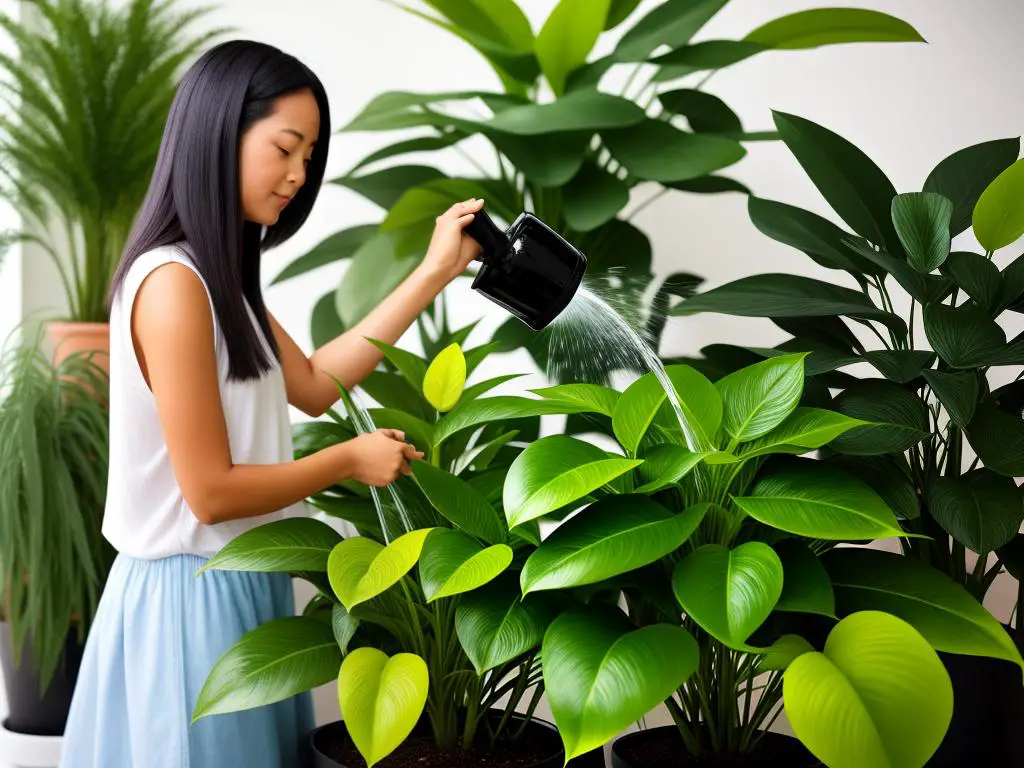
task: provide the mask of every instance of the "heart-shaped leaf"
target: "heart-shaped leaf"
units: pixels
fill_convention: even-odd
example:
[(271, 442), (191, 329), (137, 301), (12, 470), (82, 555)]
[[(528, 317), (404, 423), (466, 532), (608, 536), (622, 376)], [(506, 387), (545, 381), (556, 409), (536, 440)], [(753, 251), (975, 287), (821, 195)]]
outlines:
[(590, 506), (555, 530), (527, 560), (522, 571), (521, 582), (523, 594), (544, 590), (562, 589), (595, 583), (647, 565), (673, 552), (687, 540), (703, 519), (709, 505), (696, 505), (675, 516), (659, 504), (643, 496), (625, 495), (607, 497)]
[(698, 465), (709, 454), (692, 452), (681, 446), (673, 444), (660, 444), (642, 452), (638, 457), (645, 462), (636, 469), (643, 484), (634, 491), (638, 494), (651, 494), (677, 483)]
[(836, 599), (837, 616), (844, 617), (862, 610), (881, 610), (899, 617), (913, 626), (936, 650), (965, 655), (989, 656), (1008, 660), (1024, 668), (1024, 662), (1009, 635), (990, 613), (962, 586), (938, 570), (918, 560), (893, 553), (861, 547), (839, 547), (822, 555), (822, 561), (830, 575)]
[(973, 212), (973, 229), (979, 243), (988, 251), (995, 251), (1014, 242), (1024, 234), (1024, 206), (1019, 205), (1024, 193), (1024, 159), (1015, 162), (996, 177), (980, 196)]
[(903, 533), (892, 511), (880, 496), (867, 485), (851, 475), (811, 459), (798, 459), (761, 477), (746, 495), (735, 499), (735, 503), (743, 512), (764, 524), (796, 535), (829, 540), (864, 540), (899, 536)]
[(782, 564), (777, 554), (766, 543), (748, 542), (731, 550), (721, 545), (709, 544), (696, 549), (677, 563), (672, 579), (673, 590), (684, 611), (706, 631), (728, 647), (738, 650), (756, 650), (746, 645), (746, 641), (771, 613), (782, 593), (784, 577)]
[(691, 676), (696, 668), (699, 653), (696, 642), (681, 626), (658, 624), (632, 630), (619, 611), (601, 611), (591, 608), (568, 611), (555, 619), (545, 633), (542, 650), (545, 690), (565, 748), (567, 761), (600, 747), (667, 698)]
[(828, 45), (863, 42), (925, 42), (919, 33), (909, 24), (895, 17), (876, 11), (857, 8), (823, 8), (797, 12), (768, 22), (747, 35), (744, 40), (758, 43), (772, 48), (792, 50), (813, 48)]
[(666, 366), (667, 382), (662, 382), (652, 373), (643, 375), (629, 386), (619, 399), (613, 415), (613, 428), (616, 436), (625, 450), (633, 454), (668, 398), (667, 387), (673, 389), (683, 417), (681, 425), (691, 450), (707, 450), (717, 447), (714, 442), (722, 419), (722, 398), (711, 382), (694, 368), (684, 365)]
[(738, 442), (753, 440), (766, 434), (783, 422), (797, 406), (803, 391), (805, 353), (775, 357), (739, 370), (719, 380), (715, 385), (722, 398), (724, 409), (724, 425), (727, 432)]
[(924, 328), (929, 342), (942, 359), (955, 368), (970, 368), (978, 366), (1006, 345), (1005, 331), (980, 307), (970, 302), (956, 307), (940, 304), (931, 304), (924, 308)]
[(377, 225), (364, 224), (347, 228), (331, 235), (320, 242), (312, 249), (296, 259), (284, 269), (271, 281), (271, 285), (275, 285), (331, 263), (351, 257), (377, 230)]
[(737, 163), (746, 155), (746, 150), (738, 141), (720, 136), (684, 132), (663, 121), (650, 118), (625, 128), (603, 129), (601, 134), (607, 149), (617, 161), (638, 178), (666, 183), (688, 180), (706, 175)]
[(848, 387), (835, 399), (834, 408), (845, 415), (870, 423), (850, 430), (832, 441), (831, 446), (836, 450), (844, 453), (858, 455), (877, 455), (887, 453), (901, 453), (925, 438), (929, 432), (929, 419), (927, 407), (917, 394), (905, 388), (887, 381), (866, 379), (857, 382)]
[(956, 540), (974, 552), (983, 555), (1003, 546), (1016, 536), (1024, 520), (1024, 500), (1014, 480), (984, 468), (979, 468), (959, 477), (938, 477), (932, 483), (927, 493), (929, 511), (937, 522)]
[(340, 542), (331, 553), (328, 564), (328, 574), (331, 585), (342, 604), (350, 611), (356, 605), (377, 596), (398, 582), (418, 562), (425, 539), (432, 529), (418, 529), (402, 535), (385, 547), (377, 542), (364, 537), (354, 537)]
[(297, 571), (326, 572), (328, 568), (328, 559), (333, 548), (343, 539), (334, 529), (321, 521), (309, 518), (289, 518), (268, 523), (241, 533), (226, 544), (199, 569), (197, 575), (207, 570), (225, 570), (275, 572), (293, 572)]
[(382, 760), (403, 743), (419, 720), (425, 707), (429, 684), (429, 674), (425, 662), (414, 654), (400, 653), (390, 657), (375, 648), (361, 646), (347, 655), (338, 674), (338, 691), (341, 714), (350, 737), (369, 768)]
[(892, 220), (911, 266), (923, 274), (929, 274), (944, 263), (950, 252), (951, 239), (950, 226), (954, 204), (947, 198), (936, 193), (923, 192), (899, 194), (892, 201)]
[(801, 655), (790, 664), (782, 680), (785, 711), (798, 739), (825, 764), (837, 768), (860, 768), (864, 766), (924, 766), (943, 740), (953, 713), (953, 688), (940, 658), (914, 628), (894, 615), (866, 610), (843, 619), (829, 634), (823, 653), (809, 652)]
[(954, 202), (954, 211), (950, 225), (950, 234), (954, 237), (967, 229), (971, 224), (973, 211), (981, 194), (998, 175), (1015, 162), (1020, 152), (1020, 138), (1013, 138), (980, 143), (957, 151), (940, 162), (929, 174), (923, 186), (923, 191), (939, 193)]
[(567, 222), (575, 231), (582, 232), (592, 231), (614, 219), (629, 202), (630, 190), (626, 182), (588, 162), (584, 164), (580, 171), (562, 190), (565, 217)]
[(517, 457), (510, 468), (504, 485), (503, 498), (504, 511), (510, 527), (514, 527), (547, 514), (598, 489), (642, 463), (638, 460), (611, 456), (592, 444), (564, 435), (553, 435), (533, 443)]
[(480, 588), (461, 597), (456, 613), (456, 631), (460, 642), (478, 674), (482, 675), (489, 670), (510, 661), (540, 645), (546, 629), (559, 612), (561, 604), (550, 595), (541, 593), (522, 597), (517, 579), (509, 572)]
[(596, 41), (604, 29), (610, 6), (610, 0), (560, 0), (545, 22), (536, 40), (536, 53), (542, 69), (555, 94), (559, 95), (564, 91), (566, 75), (585, 63)]
[(193, 716), (193, 723), (203, 717), (245, 710), (275, 703), (327, 683), (337, 675), (341, 659), (341, 652), (329, 625), (317, 619), (297, 616), (269, 620), (249, 631), (220, 657), (209, 674), (198, 697)]
[(424, 376), (423, 391), (425, 398), (440, 412), (446, 412), (455, 407), (463, 393), (467, 374), (466, 361), (461, 348), (458, 344), (451, 344), (443, 350), (433, 359)]
[(936, 395), (954, 423), (963, 428), (971, 421), (979, 398), (980, 388), (977, 375), (973, 371), (945, 372), (928, 370), (923, 372), (923, 376)]
[(577, 413), (585, 412), (592, 409), (584, 405), (563, 400), (543, 400), (512, 396), (495, 396), (461, 404), (438, 422), (434, 432), (434, 444), (439, 445), (445, 440), (464, 429), (490, 422), (543, 415)]
[(471, 591), (491, 581), (511, 564), (513, 557), (512, 549), (503, 544), (496, 544), (484, 549), (466, 534), (455, 530), (440, 528), (432, 531), (425, 541), (420, 560), (420, 575), (425, 597), (428, 603), (441, 598)]
[(795, 539), (783, 539), (775, 544), (774, 548), (783, 565), (784, 577), (783, 590), (774, 610), (796, 612), (813, 613), (834, 617), (835, 613), (835, 601), (829, 576), (819, 558), (802, 541)]
[(1009, 477), (1024, 477), (1024, 422), (1019, 414), (1005, 411), (988, 402), (980, 402), (977, 407), (975, 414), (965, 431), (971, 446), (987, 468)]
[(582, 383), (570, 383), (532, 390), (536, 394), (551, 400), (559, 400), (584, 406), (593, 411), (611, 417), (620, 396), (619, 392), (611, 388), (598, 385)]
[(433, 466), (426, 462), (414, 462), (413, 467), (414, 476), (430, 502), (444, 517), (460, 529), (491, 544), (504, 543), (508, 537), (504, 522), (499, 514), (473, 486), (442, 469)]
[(995, 313), (1000, 306), (1003, 298), (1003, 277), (998, 268), (992, 261), (979, 254), (968, 252), (955, 252), (950, 254), (941, 270), (961, 288), (979, 305), (990, 313)]
[(739, 456), (744, 459), (772, 453), (802, 453), (822, 447), (848, 431), (866, 422), (829, 410), (805, 407), (797, 407), (781, 424), (762, 437), (745, 445)]
[(877, 350), (865, 353), (864, 358), (889, 380), (901, 384), (909, 383), (922, 374), (924, 369), (933, 364), (936, 358), (935, 354), (926, 350)]

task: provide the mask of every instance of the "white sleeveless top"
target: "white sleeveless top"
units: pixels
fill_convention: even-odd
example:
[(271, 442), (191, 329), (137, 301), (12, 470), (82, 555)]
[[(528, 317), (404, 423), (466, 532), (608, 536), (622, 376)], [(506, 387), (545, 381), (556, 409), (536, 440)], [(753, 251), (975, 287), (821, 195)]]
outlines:
[[(208, 525), (200, 524), (184, 498), (174, 474), (154, 398), (144, 378), (131, 339), (131, 310), (140, 284), (156, 267), (173, 262), (188, 267), (203, 281), (184, 243), (157, 248), (140, 256), (128, 271), (122, 290), (112, 303), (110, 322), (110, 434), (108, 486), (102, 532), (116, 550), (132, 557), (150, 559), (179, 554), (210, 556), (243, 531), (288, 516), (311, 516), (305, 502), (259, 517)], [(274, 367), (258, 380), (228, 381), (229, 363), (225, 339), (214, 312), (213, 318), (218, 377), (232, 460), (236, 464), (273, 464), (293, 461), (293, 447), (284, 377), (248, 304), (249, 315)]]

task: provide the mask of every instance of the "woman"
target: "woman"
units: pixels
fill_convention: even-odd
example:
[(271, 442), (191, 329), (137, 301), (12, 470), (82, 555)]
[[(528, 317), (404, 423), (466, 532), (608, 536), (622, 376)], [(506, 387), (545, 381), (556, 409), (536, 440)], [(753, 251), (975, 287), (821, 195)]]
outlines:
[(398, 431), (380, 430), (293, 461), (288, 403), (315, 417), (338, 400), (335, 378), (351, 389), (375, 368), (382, 355), (365, 337), (394, 343), (446, 285), (478, 255), (479, 247), (463, 230), (483, 202), (461, 202), (439, 217), (426, 256), (418, 268), (358, 325), (307, 357), (266, 309), (260, 291), (260, 252), (288, 240), (308, 217), (324, 177), (330, 132), (327, 98), (319, 79), (296, 59), (260, 42), (232, 41), (208, 51), (184, 76), (170, 111), (151, 185), (111, 285), (110, 471), (103, 532), (119, 553), (105, 588), (89, 637), (64, 737), (62, 768), (281, 768), (298, 764), (301, 740), (314, 725), (309, 693), (268, 707), (190, 721), (202, 685), (219, 656), (250, 629), (273, 618), (295, 615), (288, 575), (209, 571), (195, 578), (204, 561), (241, 532), (285, 516), (306, 514), (303, 499), (345, 478), (380, 487), (411, 471), (409, 462), (423, 457)]

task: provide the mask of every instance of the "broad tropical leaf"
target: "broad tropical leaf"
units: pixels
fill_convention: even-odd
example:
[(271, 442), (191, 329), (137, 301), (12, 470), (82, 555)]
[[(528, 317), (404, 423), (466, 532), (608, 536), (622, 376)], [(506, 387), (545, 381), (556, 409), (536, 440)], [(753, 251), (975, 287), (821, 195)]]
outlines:
[(954, 211), (953, 204), (949, 199), (936, 193), (923, 193), (898, 194), (892, 201), (892, 218), (899, 238), (906, 252), (910, 265), (923, 274), (928, 274), (941, 266), (949, 255), (951, 242), (950, 230), (952, 217)]
[(604, 29), (610, 6), (610, 0), (560, 0), (545, 22), (536, 40), (536, 53), (542, 69), (556, 96), (563, 94), (567, 75), (585, 63), (597, 39)]
[(413, 466), (414, 476), (431, 504), (450, 522), (462, 530), (490, 544), (504, 543), (508, 537), (505, 525), (499, 514), (473, 486), (444, 470), (433, 466), (426, 462), (415, 462)]
[(459, 344), (451, 344), (439, 353), (432, 361), (425, 374), (423, 382), (423, 393), (427, 400), (440, 412), (450, 411), (459, 401), (463, 393), (466, 380), (466, 360)]
[(264, 572), (327, 571), (329, 555), (342, 538), (333, 528), (318, 520), (307, 518), (290, 518), (271, 522), (243, 532), (226, 544), (199, 569), (197, 576), (207, 570), (260, 571)]
[(491, 581), (511, 564), (513, 556), (512, 549), (502, 543), (483, 548), (465, 533), (451, 529), (439, 528), (432, 531), (424, 543), (420, 561), (420, 577), (427, 603), (438, 599), (471, 591)]
[(992, 181), (979, 198), (973, 213), (973, 229), (979, 243), (990, 252), (1011, 244), (1024, 235), (1024, 207), (1019, 203), (1024, 195), (1024, 159), (1017, 161)]
[(402, 535), (393, 541), (386, 547), (373, 540), (363, 537), (350, 538), (339, 543), (332, 552), (328, 564), (328, 574), (332, 588), (347, 610), (380, 594), (398, 582), (416, 563), (420, 556), (424, 541), (432, 529), (418, 529)]
[(775, 357), (737, 371), (717, 381), (715, 386), (722, 398), (725, 430), (738, 442), (746, 442), (763, 436), (781, 424), (796, 408), (803, 391), (805, 353)]

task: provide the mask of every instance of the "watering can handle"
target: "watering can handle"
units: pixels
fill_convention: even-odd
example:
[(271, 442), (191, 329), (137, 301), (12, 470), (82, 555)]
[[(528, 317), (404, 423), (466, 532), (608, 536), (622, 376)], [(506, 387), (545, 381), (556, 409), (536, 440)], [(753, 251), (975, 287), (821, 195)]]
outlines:
[(474, 219), (463, 229), (467, 234), (479, 243), (483, 250), (479, 260), (483, 261), (489, 256), (497, 253), (501, 253), (507, 248), (508, 240), (504, 230), (498, 227), (485, 211), (481, 209), (474, 214)]

